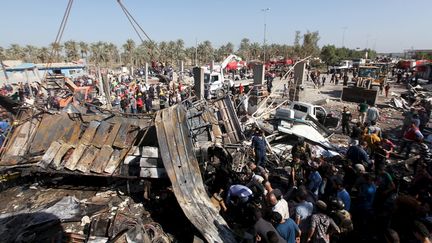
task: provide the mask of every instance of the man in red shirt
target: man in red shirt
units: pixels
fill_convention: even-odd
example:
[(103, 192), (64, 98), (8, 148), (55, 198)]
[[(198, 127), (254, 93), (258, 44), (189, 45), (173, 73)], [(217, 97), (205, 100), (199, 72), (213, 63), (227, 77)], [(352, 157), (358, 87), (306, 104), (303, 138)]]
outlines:
[(424, 137), (415, 123), (411, 123), (411, 124), (410, 128), (406, 131), (403, 137), (402, 143), (400, 147), (399, 154), (400, 154), (404, 151), (405, 147), (407, 150), (405, 156), (407, 158), (408, 158), (411, 151), (412, 145), (417, 142), (421, 142), (422, 141)]

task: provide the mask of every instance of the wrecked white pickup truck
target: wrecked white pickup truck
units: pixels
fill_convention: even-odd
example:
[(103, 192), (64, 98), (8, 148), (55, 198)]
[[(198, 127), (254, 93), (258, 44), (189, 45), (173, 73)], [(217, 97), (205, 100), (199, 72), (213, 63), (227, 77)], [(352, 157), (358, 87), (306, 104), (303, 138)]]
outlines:
[(328, 128), (333, 128), (338, 127), (339, 119), (326, 111), (324, 107), (304, 102), (294, 101), (287, 107), (282, 107), (276, 110), (275, 118), (285, 120), (291, 120), (295, 119), (302, 120), (310, 120), (314, 122), (317, 122), (322, 125)]

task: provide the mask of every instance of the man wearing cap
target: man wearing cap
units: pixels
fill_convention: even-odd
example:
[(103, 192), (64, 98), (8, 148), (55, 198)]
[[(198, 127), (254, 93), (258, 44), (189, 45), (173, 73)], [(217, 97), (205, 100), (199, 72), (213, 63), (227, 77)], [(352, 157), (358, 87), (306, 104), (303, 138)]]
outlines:
[(229, 189), (227, 197), (227, 203), (231, 205), (236, 205), (240, 203), (245, 203), (251, 199), (253, 195), (252, 191), (247, 187), (239, 184), (235, 185), (232, 185)]
[(316, 203), (317, 213), (312, 215), (311, 222), (311, 228), (308, 235), (307, 240), (307, 242), (321, 242), (330, 243), (330, 236), (328, 232), (328, 228), (333, 228), (336, 232), (340, 232), (339, 228), (331, 218), (325, 214), (326, 209), (327, 211), (327, 206), (325, 202), (318, 200)]

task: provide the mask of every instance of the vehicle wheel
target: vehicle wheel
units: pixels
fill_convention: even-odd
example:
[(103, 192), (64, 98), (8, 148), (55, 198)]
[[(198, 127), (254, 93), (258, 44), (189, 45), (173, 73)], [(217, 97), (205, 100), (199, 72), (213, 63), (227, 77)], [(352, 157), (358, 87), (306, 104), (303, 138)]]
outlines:
[(224, 90), (220, 89), (216, 91), (216, 96), (217, 98), (221, 98), (224, 97), (225, 93)]

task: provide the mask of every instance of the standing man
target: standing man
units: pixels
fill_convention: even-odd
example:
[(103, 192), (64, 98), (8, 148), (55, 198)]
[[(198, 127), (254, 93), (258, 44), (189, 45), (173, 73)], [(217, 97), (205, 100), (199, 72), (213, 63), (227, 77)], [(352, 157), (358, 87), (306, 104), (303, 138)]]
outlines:
[(282, 238), (286, 240), (287, 243), (294, 243), (296, 242), (296, 238), (300, 238), (301, 234), (301, 232), (297, 224), (296, 224), (292, 218), (285, 219), (277, 212), (273, 212), (272, 217), (272, 222), (274, 225), (277, 231)]
[(319, 199), (316, 203), (317, 213), (312, 215), (311, 220), (311, 227), (306, 242), (321, 242), (330, 243), (330, 239), (329, 228), (333, 228), (337, 233), (341, 232), (339, 228), (331, 218), (324, 213), (327, 209), (327, 204)]
[(359, 121), (363, 124), (365, 122), (366, 112), (368, 111), (368, 107), (369, 107), (367, 103), (366, 104), (366, 100), (363, 101), (365, 102), (360, 103), (358, 107), (359, 115)]
[(343, 134), (348, 135), (350, 134), (350, 122), (352, 118), (352, 115), (346, 106), (342, 108), (344, 109), (343, 110), (341, 119), (342, 125), (342, 130)]
[(411, 127), (406, 131), (403, 137), (402, 143), (400, 147), (399, 153), (401, 154), (405, 149), (406, 148), (407, 152), (406, 150), (405, 158), (408, 158), (411, 151), (412, 145), (417, 142), (421, 142), (424, 138), (424, 136), (414, 122), (412, 124), (411, 122)]
[(378, 120), (380, 116), (378, 109), (373, 105), (367, 110), (367, 112), (366, 116), (368, 124), (371, 124), (371, 122), (375, 122), (375, 124)]
[(254, 149), (255, 157), (255, 161), (256, 165), (260, 166), (264, 165), (266, 157), (266, 144), (265, 139), (262, 132), (257, 128), (255, 134), (252, 139), (252, 146)]
[(388, 96), (390, 88), (390, 84), (388, 82), (384, 88), (385, 93), (385, 97), (388, 98)]

